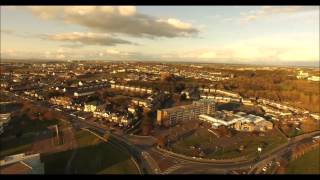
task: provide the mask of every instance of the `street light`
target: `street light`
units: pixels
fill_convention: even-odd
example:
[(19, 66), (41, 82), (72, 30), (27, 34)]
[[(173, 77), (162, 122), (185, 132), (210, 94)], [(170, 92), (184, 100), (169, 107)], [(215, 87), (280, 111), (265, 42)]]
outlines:
[(262, 151), (262, 149), (263, 148), (259, 147), (257, 148), (258, 156), (257, 158), (259, 159)]

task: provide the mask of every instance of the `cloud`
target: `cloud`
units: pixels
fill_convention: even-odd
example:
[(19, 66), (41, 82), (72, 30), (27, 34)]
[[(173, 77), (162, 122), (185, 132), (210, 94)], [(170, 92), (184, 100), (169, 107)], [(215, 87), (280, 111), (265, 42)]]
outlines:
[(61, 15), (61, 11), (64, 9), (62, 7), (58, 6), (30, 6), (29, 8), (31, 11), (33, 15), (37, 16), (42, 19), (46, 20), (53, 19), (57, 18), (60, 13)]
[(319, 44), (316, 40), (309, 36), (304, 34), (291, 34), (283, 35), (279, 34), (266, 37), (253, 38), (246, 40), (235, 41), (235, 42), (229, 44), (216, 47), (200, 48), (195, 50), (191, 50), (180, 52), (175, 52), (171, 54), (164, 55), (161, 57), (169, 57), (181, 59), (206, 60), (217, 61), (221, 60), (222, 62), (228, 60), (232, 60), (240, 62), (246, 62), (267, 61), (271, 60), (278, 61), (319, 61)]
[(89, 30), (99, 31), (105, 33), (118, 33), (138, 37), (147, 37), (151, 38), (158, 37), (165, 37), (169, 38), (176, 37), (184, 37), (197, 34), (200, 31), (191, 24), (174, 18), (166, 18), (168, 19), (159, 18), (139, 13), (134, 6), (103, 6), (99, 7), (95, 6), (84, 6), (62, 7), (64, 6), (48, 7), (38, 6), (36, 7), (29, 7), (29, 10), (36, 16), (44, 20), (53, 19), (65, 22), (65, 23), (78, 25), (91, 29)]
[(107, 49), (106, 52), (108, 54), (116, 55), (114, 54), (120, 54), (120, 51), (113, 49)]
[(0, 30), (1, 34), (14, 34), (15, 32), (13, 30), (9, 29), (2, 29)]
[(246, 24), (250, 22), (254, 21), (258, 19), (263, 18), (270, 16), (281, 14), (291, 14), (317, 10), (317, 8), (316, 7), (308, 6), (310, 7), (302, 6), (264, 6), (257, 10), (253, 10), (248, 12), (244, 12), (240, 13), (241, 15), (241, 23)]
[(78, 46), (79, 44), (88, 45), (93, 45), (110, 46), (114, 46), (118, 44), (134, 44), (129, 41), (124, 40), (122, 39), (111, 37), (110, 35), (106, 34), (87, 32), (88, 33), (78, 32), (73, 32), (71, 33), (65, 33), (49, 35), (43, 35), (42, 38), (50, 40), (68, 42), (77, 43), (79, 43), (75, 45)]
[(6, 48), (2, 48), (0, 54), (1, 52), (1, 58), (8, 59), (12, 58), (15, 59), (45, 59), (56, 60), (54, 59), (61, 60), (93, 60), (91, 59), (98, 60), (128, 60), (144, 58), (144, 54), (132, 51), (125, 51), (113, 48), (109, 48), (105, 49), (103, 48), (95, 50), (80, 49), (76, 48), (72, 48), (60, 47), (61, 48), (46, 50), (48, 51), (43, 51), (23, 49)]

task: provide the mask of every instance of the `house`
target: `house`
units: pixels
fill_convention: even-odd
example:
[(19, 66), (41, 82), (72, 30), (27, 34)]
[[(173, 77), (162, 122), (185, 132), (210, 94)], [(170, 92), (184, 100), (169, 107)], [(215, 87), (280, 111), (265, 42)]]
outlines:
[(79, 91), (77, 92), (78, 91), (74, 92), (74, 96), (76, 97), (87, 96), (91, 95), (95, 93), (95, 91)]
[(128, 117), (122, 116), (124, 117), (121, 117), (119, 124), (123, 125), (124, 126), (128, 126), (130, 123), (131, 125), (132, 119), (126, 118)]
[(308, 73), (304, 73), (301, 69), (296, 77), (298, 78), (296, 79), (304, 79), (308, 78), (309, 74)]
[(312, 81), (318, 81), (316, 82), (320, 81), (320, 76), (312, 76), (307, 78), (309, 79), (307, 80)]
[(137, 98), (134, 98), (130, 101), (135, 105), (137, 105), (143, 107), (149, 108), (151, 105), (150, 101), (148, 100), (141, 99)]
[(249, 106), (253, 106), (254, 105), (250, 99), (241, 99), (242, 104)]
[(128, 112), (133, 113), (131, 114), (135, 114), (135, 108), (133, 107), (128, 107)]
[(50, 98), (49, 102), (53, 104), (60, 105), (64, 107), (66, 107), (72, 105), (72, 99), (68, 97), (62, 96), (57, 96), (59, 97), (54, 97)]
[(186, 89), (182, 91), (181, 90), (181, 95), (182, 95), (184, 94), (186, 98), (187, 99), (198, 100), (199, 98), (199, 93), (196, 88), (188, 88)]
[(90, 101), (92, 102), (88, 102), (84, 104), (84, 111), (87, 112), (105, 112), (106, 104), (104, 104), (99, 101)]

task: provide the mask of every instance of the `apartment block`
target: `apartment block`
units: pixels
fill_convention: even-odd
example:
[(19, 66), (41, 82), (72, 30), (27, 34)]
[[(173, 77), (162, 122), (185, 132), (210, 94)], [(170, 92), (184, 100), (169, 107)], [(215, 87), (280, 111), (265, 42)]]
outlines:
[(179, 106), (171, 108), (159, 110), (157, 112), (157, 123), (158, 125), (162, 125), (166, 127), (169, 127), (174, 125), (181, 121), (193, 120), (197, 119), (200, 114), (210, 114), (215, 111), (215, 105), (214, 101), (207, 99), (203, 99), (198, 101), (194, 101), (192, 104), (183, 106)]

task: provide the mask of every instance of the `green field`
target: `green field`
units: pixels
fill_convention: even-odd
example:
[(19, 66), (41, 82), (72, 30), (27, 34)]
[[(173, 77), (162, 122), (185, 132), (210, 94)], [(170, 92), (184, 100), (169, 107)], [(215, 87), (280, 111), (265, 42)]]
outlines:
[(36, 137), (36, 133), (46, 130), (48, 126), (59, 123), (58, 122), (57, 120), (46, 121), (44, 120), (31, 120), (26, 118), (24, 119), (15, 119), (11, 122), (10, 122), (9, 126), (5, 128), (5, 132), (1, 135), (0, 140), (0, 158), (7, 156), (25, 152), (29, 150), (31, 147), (35, 137)]
[(23, 136), (19, 138), (9, 139), (11, 140), (6, 140), (0, 139), (1, 148), (0, 149), (0, 159), (3, 157), (20, 153), (23, 153), (31, 148), (34, 136), (32, 135), (28, 135), (30, 136)]
[[(239, 133), (231, 137), (222, 137), (218, 138), (209, 132), (205, 129), (197, 130), (197, 133), (189, 136), (183, 139), (178, 141), (170, 146), (171, 150), (174, 152), (182, 154), (189, 156), (199, 156), (199, 153), (196, 153), (195, 150), (190, 148), (192, 146), (196, 146), (201, 148), (205, 154), (204, 158), (222, 159), (237, 158), (235, 157), (245, 156), (248, 158), (253, 158), (257, 156), (257, 148), (263, 146), (263, 153), (267, 152), (272, 149), (286, 142), (286, 140), (279, 132), (275, 131), (264, 136), (258, 136), (251, 133)], [(246, 147), (241, 151), (239, 151), (240, 144)]]
[(77, 142), (79, 147), (74, 151), (69, 151), (61, 152), (49, 155), (44, 155), (43, 159), (45, 163), (45, 173), (49, 174), (64, 173), (68, 162), (74, 152), (74, 156), (71, 161), (70, 166), (69, 173), (76, 174), (137, 174), (139, 173), (136, 167), (130, 157), (126, 152), (122, 152), (120, 149), (109, 142), (108, 143), (104, 142), (95, 136), (85, 131), (77, 131), (76, 136)]
[(319, 145), (318, 147), (304, 154), (304, 155), (297, 159), (289, 162), (288, 167), (287, 165), (286, 173), (291, 174), (320, 174), (320, 150)]

